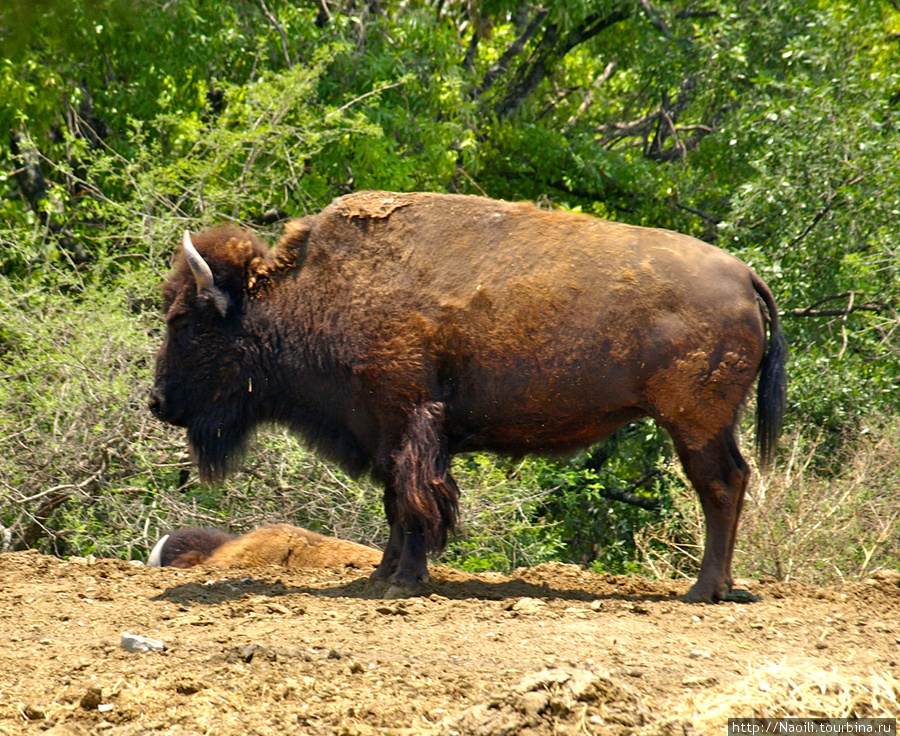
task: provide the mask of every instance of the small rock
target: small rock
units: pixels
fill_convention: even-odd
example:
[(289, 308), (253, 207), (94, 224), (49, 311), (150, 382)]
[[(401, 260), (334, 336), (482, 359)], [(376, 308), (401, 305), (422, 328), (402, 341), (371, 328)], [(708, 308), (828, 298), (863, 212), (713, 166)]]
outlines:
[(52, 725), (49, 729), (43, 732), (43, 736), (88, 736), (88, 731), (83, 727), (73, 722), (65, 722)]
[(259, 648), (257, 645), (245, 645), (232, 648), (226, 654), (226, 661), (231, 664), (239, 662), (250, 663)]
[(128, 651), (133, 653), (153, 651), (164, 651), (166, 648), (164, 643), (160, 641), (129, 633), (122, 633), (120, 647)]
[(823, 650), (828, 648), (829, 646), (827, 642), (820, 640), (815, 643), (815, 648), (819, 650)]
[(525, 597), (518, 600), (511, 608), (512, 611), (519, 613), (536, 613), (546, 606), (545, 602), (538, 599), (527, 597)]
[(714, 685), (717, 683), (717, 677), (710, 675), (700, 675), (702, 676), (697, 676), (685, 678), (681, 683), (686, 687), (706, 687)]
[(395, 605), (394, 606), (382, 605), (384, 606), (379, 606), (375, 609), (377, 613), (388, 616), (393, 615), (397, 615), (401, 616), (409, 614), (403, 607)]
[(293, 613), (290, 609), (280, 604), (273, 602), (267, 602), (266, 606), (269, 611), (273, 613), (278, 613), (288, 615)]
[(689, 654), (690, 659), (711, 659), (712, 657), (711, 653), (707, 651), (703, 650), (692, 650)]
[(96, 709), (102, 703), (102, 689), (96, 686), (90, 686), (80, 700), (80, 705), (83, 709), (88, 710)]
[(521, 681), (516, 689), (519, 693), (524, 693), (538, 690), (542, 688), (549, 688), (554, 685), (560, 685), (567, 682), (572, 678), (570, 673), (560, 669), (549, 669), (538, 672), (527, 674)]
[(883, 569), (873, 572), (872, 577), (877, 581), (891, 583), (898, 585), (900, 585), (900, 572), (892, 570)]
[(45, 713), (43, 709), (39, 707), (31, 705), (26, 705), (22, 711), (27, 720), (33, 721), (40, 720), (44, 720), (45, 716)]
[(546, 709), (550, 702), (550, 695), (545, 691), (533, 691), (522, 694), (519, 704), (519, 709), (528, 716), (537, 716)]
[(189, 676), (182, 676), (177, 678), (174, 684), (174, 688), (177, 693), (184, 695), (191, 695), (197, 693), (205, 688), (205, 684), (199, 680)]

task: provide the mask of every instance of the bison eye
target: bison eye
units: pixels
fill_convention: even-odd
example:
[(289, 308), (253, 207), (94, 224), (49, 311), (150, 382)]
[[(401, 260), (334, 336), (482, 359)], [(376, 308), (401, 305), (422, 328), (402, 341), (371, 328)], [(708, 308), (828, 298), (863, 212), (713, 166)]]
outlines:
[(172, 332), (180, 330), (188, 324), (187, 316), (183, 314), (179, 314), (167, 320), (167, 326)]
[(192, 331), (191, 326), (191, 322), (186, 314), (178, 314), (167, 319), (167, 330), (169, 338), (174, 341), (180, 346), (185, 346), (189, 341)]
[(174, 341), (178, 348), (185, 351), (191, 342), (191, 331), (185, 323), (181, 328), (173, 329), (171, 333)]

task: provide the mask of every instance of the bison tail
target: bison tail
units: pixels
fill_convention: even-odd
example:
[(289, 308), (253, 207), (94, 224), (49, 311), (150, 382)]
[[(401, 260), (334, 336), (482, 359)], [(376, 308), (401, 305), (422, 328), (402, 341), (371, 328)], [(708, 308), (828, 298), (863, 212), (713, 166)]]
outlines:
[(764, 468), (770, 465), (782, 426), (786, 402), (787, 388), (787, 373), (786, 369), (787, 343), (781, 330), (776, 303), (773, 296), (765, 283), (754, 273), (753, 285), (767, 307), (769, 322), (769, 344), (761, 364), (757, 390), (757, 411), (756, 432), (757, 450), (760, 461)]
[(447, 438), (442, 431), (444, 405), (438, 402), (429, 402), (417, 406), (413, 412), (400, 449), (393, 455), (393, 483), (396, 493), (396, 501), (399, 520), (406, 530), (421, 528), (427, 551), (440, 552), (446, 544), (448, 533), (457, 527), (459, 489), (450, 472), (450, 457)]

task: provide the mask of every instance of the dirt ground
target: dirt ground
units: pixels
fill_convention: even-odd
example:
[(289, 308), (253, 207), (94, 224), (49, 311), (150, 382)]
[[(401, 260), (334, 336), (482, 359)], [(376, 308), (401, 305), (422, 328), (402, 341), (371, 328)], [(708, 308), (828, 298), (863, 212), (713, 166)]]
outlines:
[[(577, 734), (722, 734), (728, 717), (803, 715), (898, 716), (900, 705), (900, 574), (885, 571), (873, 580), (825, 588), (741, 581), (763, 600), (750, 604), (688, 605), (677, 599), (689, 585), (591, 574), (575, 566), (552, 564), (507, 575), (470, 575), (438, 566), (424, 596), (391, 599), (390, 590), (355, 573), (288, 571), (273, 567), (228, 573), (210, 568), (178, 570), (103, 559), (62, 560), (33, 553), (0, 554), (0, 734), (175, 736), (274, 734), (489, 736), (565, 736)], [(124, 631), (163, 641), (165, 651), (131, 653), (120, 646)]]

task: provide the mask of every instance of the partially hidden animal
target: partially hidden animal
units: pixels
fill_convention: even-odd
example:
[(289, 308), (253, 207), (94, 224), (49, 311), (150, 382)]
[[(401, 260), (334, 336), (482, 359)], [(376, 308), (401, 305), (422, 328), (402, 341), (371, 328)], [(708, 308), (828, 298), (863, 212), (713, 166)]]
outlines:
[(155, 567), (161, 567), (170, 566), (180, 568), (185, 568), (200, 564), (209, 558), (212, 553), (224, 544), (236, 538), (236, 536), (218, 529), (194, 527), (187, 527), (172, 531), (160, 538), (149, 554), (147, 565)]
[[(373, 548), (349, 541), (327, 536), (302, 528), (286, 524), (275, 524), (261, 527), (239, 537), (217, 530), (190, 528), (176, 530), (163, 537), (151, 553), (148, 564), (152, 566), (170, 566), (178, 568), (187, 568), (202, 564), (227, 568), (248, 568), (274, 565), (292, 569), (341, 569), (345, 568), (368, 569), (375, 568), (381, 560), (381, 552)], [(173, 539), (178, 543), (175, 550), (168, 549)], [(162, 551), (154, 565), (154, 555), (158, 548)], [(220, 542), (210, 549), (212, 540)]]
[(255, 427), (268, 423), (284, 424), (355, 477), (367, 471), (384, 487), (384, 507), (390, 528), (388, 544), (373, 577), (412, 587), (427, 577), (427, 552), (440, 550), (457, 521), (459, 491), (450, 471), (453, 454), (469, 451), (566, 454), (598, 442), (621, 425), (648, 415), (667, 431), (701, 502), (706, 522), (705, 548), (697, 580), (685, 596), (688, 601), (716, 601), (732, 595), (732, 556), (749, 470), (734, 437), (741, 406), (757, 378), (757, 447), (764, 463), (771, 458), (782, 422), (786, 393), (785, 346), (773, 293), (751, 268), (719, 248), (682, 234), (612, 222), (581, 214), (471, 196), (370, 191), (341, 196), (318, 214), (289, 222), (279, 242), (269, 250), (249, 231), (224, 228), (185, 236), (162, 291), (167, 333), (158, 354), (149, 407), (158, 418), (185, 428), (203, 479), (219, 479), (236, 466)]

